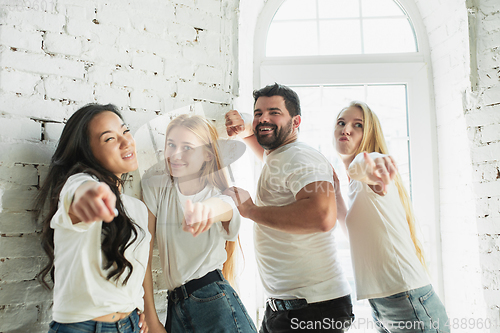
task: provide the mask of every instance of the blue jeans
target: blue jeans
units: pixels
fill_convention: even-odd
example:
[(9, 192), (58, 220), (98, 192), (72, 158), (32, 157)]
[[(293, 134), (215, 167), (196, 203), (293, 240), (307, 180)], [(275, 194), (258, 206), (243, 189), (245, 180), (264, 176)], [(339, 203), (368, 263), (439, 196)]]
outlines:
[(368, 299), (372, 308), (372, 313), (378, 332), (383, 333), (416, 332), (423, 333), (432, 332), (436, 333), (449, 332), (448, 319), (444, 306), (430, 284), (426, 286), (382, 298)]
[(189, 295), (185, 294), (183, 298), (177, 298), (174, 293), (168, 301), (168, 314), (172, 317), (167, 319), (165, 326), (167, 329), (167, 323), (171, 324), (170, 330), (166, 329), (168, 333), (199, 332), (213, 333), (214, 332), (221, 333), (225, 332), (230, 333), (240, 332), (244, 333), (249, 332), (255, 333), (256, 329), (254, 324), (248, 314), (238, 295), (225, 279), (222, 281), (213, 282), (195, 291)]
[(140, 333), (139, 322), (139, 315), (135, 309), (129, 316), (116, 322), (102, 322), (90, 320), (88, 321), (73, 323), (60, 323), (53, 321), (50, 324), (50, 328), (48, 332), (52, 333), (56, 332), (61, 333)]
[(309, 333), (322, 332), (342, 333), (347, 331), (355, 317), (352, 311), (352, 304), (350, 294), (342, 297), (330, 300), (314, 303), (307, 304), (304, 308), (293, 310), (283, 310), (273, 311), (269, 305), (267, 304), (263, 321), (260, 329), (260, 333), (277, 333), (300, 332), (305, 332)]

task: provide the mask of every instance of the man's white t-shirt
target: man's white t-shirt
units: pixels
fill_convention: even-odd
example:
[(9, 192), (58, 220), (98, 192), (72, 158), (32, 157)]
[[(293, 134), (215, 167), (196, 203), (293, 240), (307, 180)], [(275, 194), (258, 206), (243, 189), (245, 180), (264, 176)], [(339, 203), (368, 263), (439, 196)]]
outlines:
[[(305, 298), (310, 303), (325, 301), (341, 297), (350, 294), (350, 288), (338, 261), (333, 229), (328, 232), (320, 232), (302, 235), (292, 234), (255, 224), (254, 231), (256, 257), (262, 282), (268, 296), (281, 299)], [(323, 155), (304, 143), (295, 142), (281, 147), (264, 156), (264, 164), (257, 188), (256, 202), (257, 206), (283, 206), (295, 202), (295, 196), (302, 188), (311, 183), (323, 181), (333, 183), (333, 173), (331, 165)], [(311, 222), (304, 218), (304, 224)]]
[(53, 316), (53, 320), (60, 323), (72, 323), (85, 321), (108, 314), (118, 312), (127, 313), (137, 309), (144, 310), (143, 294), (144, 296), (143, 283), (148, 261), (151, 235), (148, 230), (147, 208), (140, 200), (123, 194), (120, 196), (124, 207), (128, 215), (139, 227), (137, 239), (130, 247), (125, 250), (125, 256), (134, 268), (126, 285), (121, 284), (129, 272), (127, 268), (118, 281), (105, 279), (110, 270), (103, 270), (103, 254), (101, 249), (102, 235), (102, 220), (91, 223), (82, 222), (73, 224), (68, 213), (74, 194), (78, 187), (88, 181), (97, 181), (91, 175), (83, 173), (79, 173), (68, 178), (60, 193), (59, 207), (52, 219), (50, 225), (54, 230), (54, 258), (55, 274)]
[[(216, 269), (222, 269), (227, 257), (225, 246), (226, 240), (233, 241), (237, 239), (240, 223), (240, 215), (231, 197), (221, 194), (219, 190), (209, 184), (196, 195), (183, 195), (180, 191), (176, 180), (172, 181), (170, 176), (164, 167), (156, 167), (147, 171), (142, 180), (143, 198), (151, 213), (156, 216), (156, 234), (161, 262), (167, 288), (172, 290), (192, 280), (197, 279)], [(209, 230), (200, 234), (196, 237), (182, 229), (182, 223), (184, 216), (184, 206), (188, 199), (194, 203), (204, 201), (213, 197), (217, 197), (230, 205), (233, 210), (233, 217), (229, 224), (229, 234), (223, 227), (221, 222), (214, 223)]]

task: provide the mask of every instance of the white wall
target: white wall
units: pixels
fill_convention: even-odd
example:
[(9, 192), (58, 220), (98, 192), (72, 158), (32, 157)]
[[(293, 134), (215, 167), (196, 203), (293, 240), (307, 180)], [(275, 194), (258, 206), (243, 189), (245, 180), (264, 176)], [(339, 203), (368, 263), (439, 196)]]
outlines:
[[(130, 1), (108, 0), (54, 0), (44, 1), (30, 0), (26, 1), (1, 1), (0, 6), (0, 142), (0, 332), (46, 332), (51, 315), (51, 294), (39, 285), (35, 277), (44, 261), (44, 254), (39, 245), (40, 227), (35, 225), (30, 214), (31, 201), (47, 170), (48, 164), (65, 121), (78, 108), (89, 102), (113, 103), (120, 107), (133, 132), (155, 116), (196, 101), (202, 101), (206, 116), (219, 119), (219, 127), (224, 126), (221, 120), (232, 102), (237, 62), (236, 44), (238, 8), (238, 0), (134, 0)], [(158, 308), (164, 318), (165, 304), (165, 288), (160, 282), (156, 296)], [(154, 266), (158, 275), (159, 261), (155, 255)]]
[(499, 69), (500, 49), (500, 2), (490, 0), (488, 1), (473, 1), (469, 8), (471, 19), (471, 30), (474, 34), (471, 45), (471, 54), (475, 56), (472, 63), (477, 62), (477, 66), (471, 67), (471, 77), (472, 89), (467, 91), (465, 106), (465, 117), (471, 150), (473, 177), (474, 200), (476, 205), (476, 222), (479, 239), (479, 252), (482, 274), (482, 284), (488, 317), (497, 323), (498, 327), (490, 332), (500, 332), (500, 182), (500, 81)]
[[(464, 113), (464, 95), (466, 90), (470, 89), (470, 66), (468, 22), (465, 1), (459, 0), (438, 2), (416, 1), (428, 34), (433, 73), (439, 164), (440, 210), (445, 301), (449, 317), (459, 319), (476, 317), (485, 318), (485, 308), (482, 290), (477, 232), (474, 196), (472, 182), (472, 170), (468, 136)], [(473, 331), (468, 327), (464, 332)]]

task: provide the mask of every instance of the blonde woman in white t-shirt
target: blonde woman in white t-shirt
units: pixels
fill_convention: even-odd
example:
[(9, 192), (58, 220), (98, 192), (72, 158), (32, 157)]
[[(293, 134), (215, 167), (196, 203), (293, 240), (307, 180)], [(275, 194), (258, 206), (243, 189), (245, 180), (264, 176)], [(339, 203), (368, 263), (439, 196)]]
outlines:
[(165, 161), (147, 171), (142, 180), (143, 198), (149, 209), (149, 229), (154, 238), (156, 234), (163, 274), (168, 290), (168, 310), (165, 329), (160, 322), (155, 310), (150, 264), (148, 268), (145, 301), (145, 312), (150, 332), (242, 332), (256, 332), (255, 327), (240, 299), (228, 281), (233, 281), (235, 252), (240, 222), (240, 216), (231, 198), (221, 194), (229, 185), (222, 168), (216, 128), (205, 117), (194, 115), (181, 115), (170, 122), (166, 130)]
[(141, 201), (121, 193), (123, 183), (122, 176), (138, 167), (134, 140), (115, 105), (88, 104), (75, 112), (68, 120), (63, 130), (56, 150), (52, 158), (47, 177), (37, 197), (35, 209), (39, 218), (47, 200), (49, 212), (43, 215), (42, 245), (50, 261), (37, 277), (48, 288), (47, 275), (52, 279), (54, 292), (53, 319), (48, 332), (72, 333), (76, 332), (139, 333), (148, 332), (143, 313), (139, 314), (144, 308), (143, 285), (149, 254), (150, 235), (147, 229), (147, 209)]
[(415, 233), (415, 220), (409, 197), (403, 185), (394, 162), (389, 155), (378, 118), (364, 102), (353, 102), (338, 114), (334, 130), (334, 145), (346, 168), (349, 178), (349, 195), (350, 207), (346, 214), (339, 209), (339, 221), (347, 226), (349, 237), (358, 299), (368, 299), (372, 309), (372, 313), (378, 332), (448, 332), (446, 311), (442, 303), (430, 284), (421, 247)]

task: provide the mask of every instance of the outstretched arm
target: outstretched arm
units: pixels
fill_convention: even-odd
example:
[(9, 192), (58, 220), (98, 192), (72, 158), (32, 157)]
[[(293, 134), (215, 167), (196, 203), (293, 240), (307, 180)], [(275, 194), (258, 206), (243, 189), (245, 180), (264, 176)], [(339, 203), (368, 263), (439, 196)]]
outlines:
[(282, 206), (256, 206), (250, 196), (248, 192), (240, 188), (234, 187), (228, 189), (224, 193), (232, 197), (236, 204), (241, 216), (248, 218), (259, 224), (278, 230), (294, 234), (306, 234), (318, 232), (325, 232), (331, 230), (335, 225), (337, 216), (337, 212), (334, 188), (330, 182), (322, 181), (317, 181), (304, 186), (295, 197), (296, 201), (288, 205)]
[(194, 237), (198, 236), (201, 233), (209, 230), (213, 223), (220, 221), (227, 233), (229, 230), (229, 224), (233, 216), (233, 211), (232, 206), (217, 197), (212, 197), (202, 202), (193, 204), (189, 199), (186, 203), (186, 207), (184, 207), (184, 212), (185, 216), (182, 224), (184, 231), (192, 233)]
[(107, 184), (94, 181), (87, 181), (78, 187), (74, 194), (73, 201), (69, 208), (68, 214), (70, 217), (73, 224), (76, 224), (82, 221), (88, 223), (99, 221), (112, 222), (116, 214), (116, 197)]
[(391, 156), (381, 154), (374, 152), (369, 154), (364, 152), (357, 155), (351, 163), (347, 171), (350, 178), (367, 183), (378, 195), (385, 195), (387, 192), (387, 186), (397, 176), (397, 166)]

